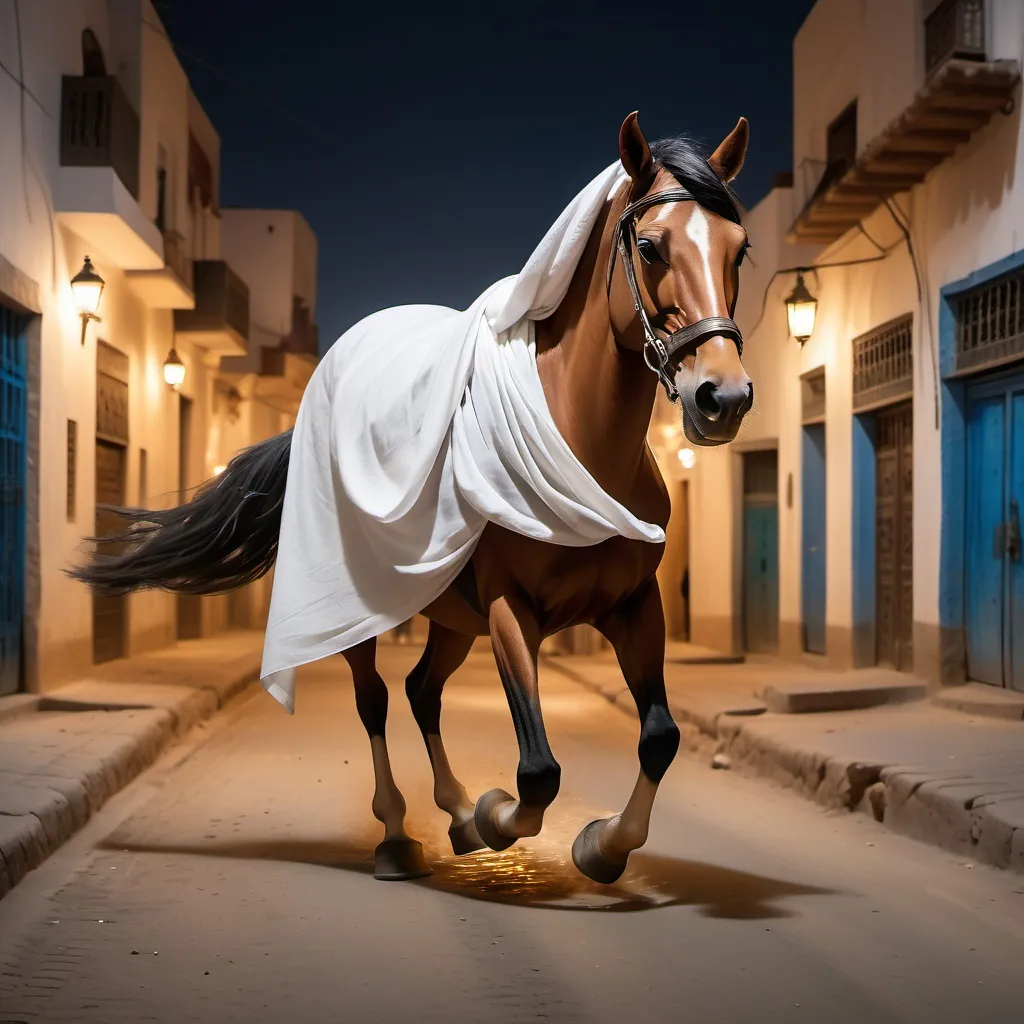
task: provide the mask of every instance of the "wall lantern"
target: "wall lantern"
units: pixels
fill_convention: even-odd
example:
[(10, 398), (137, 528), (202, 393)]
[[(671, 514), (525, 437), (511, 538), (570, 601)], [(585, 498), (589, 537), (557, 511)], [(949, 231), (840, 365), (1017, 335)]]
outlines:
[(695, 453), (691, 448), (685, 447), (678, 451), (678, 458), (683, 468), (687, 470), (692, 469), (695, 463)]
[(165, 382), (176, 391), (184, 381), (186, 376), (186, 367), (181, 361), (175, 349), (172, 347), (163, 365), (163, 373)]
[(85, 344), (87, 325), (90, 320), (101, 321), (97, 313), (105, 284), (104, 280), (96, 271), (89, 256), (85, 256), (82, 268), (72, 279), (70, 283), (74, 300), (82, 323), (81, 344)]
[(794, 288), (786, 300), (789, 329), (791, 334), (801, 346), (809, 339), (813, 332), (815, 324), (817, 301), (807, 288), (804, 282), (802, 272), (797, 271), (797, 280)]

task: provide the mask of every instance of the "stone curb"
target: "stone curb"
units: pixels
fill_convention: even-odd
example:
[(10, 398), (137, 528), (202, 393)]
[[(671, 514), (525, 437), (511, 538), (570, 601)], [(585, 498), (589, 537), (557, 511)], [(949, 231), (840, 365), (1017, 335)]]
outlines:
[[(732, 768), (748, 775), (771, 779), (830, 809), (868, 813), (895, 832), (968, 857), (977, 862), (1024, 873), (1024, 756), (1019, 773), (1003, 771), (999, 782), (977, 779), (961, 768), (947, 773), (904, 765), (888, 765), (855, 760), (788, 743), (770, 734), (771, 713), (755, 717), (725, 712), (713, 716), (686, 706), (669, 692), (669, 706), (675, 720), (686, 728), (698, 730), (717, 753), (727, 755)], [(636, 718), (632, 701), (595, 684), (554, 659), (544, 659), (544, 666), (569, 678)], [(692, 749), (705, 749), (691, 738), (686, 743)]]
[[(112, 797), (123, 789), (196, 724), (212, 716), (259, 677), (258, 661), (255, 668), (246, 666), (217, 689), (151, 684), (94, 683), (69, 685), (39, 699), (40, 711), (66, 711), (78, 722), (91, 715), (111, 727), (88, 737), (87, 749), (72, 749), (53, 766), (27, 774), (0, 767), (0, 787), (4, 796), (0, 817), (0, 898), (69, 839)], [(5, 720), (11, 727), (31, 722), (30, 711)]]

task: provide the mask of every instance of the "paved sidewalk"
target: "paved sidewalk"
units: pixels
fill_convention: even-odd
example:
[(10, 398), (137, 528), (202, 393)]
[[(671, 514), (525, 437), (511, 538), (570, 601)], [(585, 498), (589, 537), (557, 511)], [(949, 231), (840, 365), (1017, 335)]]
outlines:
[(104, 802), (124, 787), (178, 738), (259, 677), (263, 632), (239, 630), (208, 639), (181, 642), (169, 649), (96, 667), (89, 677), (39, 697), (24, 695), (0, 699), (0, 898), (80, 828)]
[[(951, 710), (928, 698), (926, 686), (910, 677), (880, 670), (833, 673), (756, 657), (740, 665), (666, 662), (666, 679), (670, 706), (689, 746), (718, 754), (717, 762), (743, 772), (770, 778), (828, 807), (868, 813), (900, 833), (937, 845), (976, 861), (1024, 872), (1024, 722)], [(544, 668), (560, 672), (597, 691), (626, 712), (635, 715), (633, 703), (613, 657), (545, 657)]]

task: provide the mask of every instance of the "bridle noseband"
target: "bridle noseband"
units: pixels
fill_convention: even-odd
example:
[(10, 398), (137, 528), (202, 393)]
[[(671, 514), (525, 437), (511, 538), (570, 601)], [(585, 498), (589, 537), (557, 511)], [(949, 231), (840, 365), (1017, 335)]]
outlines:
[(742, 334), (732, 317), (707, 317), (662, 338), (656, 333), (643, 304), (636, 277), (633, 253), (637, 246), (636, 219), (639, 214), (653, 206), (676, 201), (696, 201), (695, 197), (685, 188), (676, 188), (650, 194), (628, 205), (618, 219), (615, 230), (615, 243), (612, 248), (609, 264), (607, 287), (610, 295), (616, 252), (620, 253), (626, 279), (645, 334), (643, 353), (646, 364), (660, 378), (670, 402), (675, 402), (679, 397), (671, 371), (673, 356), (687, 347), (695, 349), (707, 338), (715, 336), (731, 337), (742, 355)]

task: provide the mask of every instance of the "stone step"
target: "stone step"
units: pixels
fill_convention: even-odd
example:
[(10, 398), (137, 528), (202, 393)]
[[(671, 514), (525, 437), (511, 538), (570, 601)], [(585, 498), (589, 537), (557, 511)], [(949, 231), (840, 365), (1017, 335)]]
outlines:
[(857, 710), (924, 699), (929, 695), (927, 683), (902, 673), (870, 671), (817, 676), (814, 680), (801, 680), (790, 683), (777, 682), (766, 686), (762, 693), (762, 698), (769, 711), (779, 714), (798, 714)]
[(1020, 721), (1024, 719), (1024, 693), (1008, 690), (982, 683), (969, 683), (965, 685), (945, 688), (934, 694), (932, 700), (936, 705), (974, 715)]

